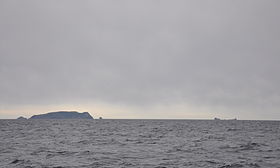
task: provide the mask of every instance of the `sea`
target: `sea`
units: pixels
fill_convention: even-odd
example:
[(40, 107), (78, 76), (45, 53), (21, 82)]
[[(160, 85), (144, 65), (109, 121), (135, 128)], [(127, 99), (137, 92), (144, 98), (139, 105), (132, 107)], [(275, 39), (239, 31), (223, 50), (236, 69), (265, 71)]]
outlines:
[(260, 167), (267, 168), (280, 168), (280, 121), (252, 121), (230, 120), (115, 120), (102, 119), (98, 120), (0, 120), (0, 168), (7, 168), (116, 168), (182, 168), (256, 168)]

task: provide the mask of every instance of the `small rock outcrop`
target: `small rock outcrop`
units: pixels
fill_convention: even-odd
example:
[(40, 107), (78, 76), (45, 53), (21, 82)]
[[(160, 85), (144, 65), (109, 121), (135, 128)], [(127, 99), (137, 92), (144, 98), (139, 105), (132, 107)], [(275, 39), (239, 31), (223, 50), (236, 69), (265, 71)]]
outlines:
[(21, 116), (16, 119), (18, 120), (27, 120), (27, 118)]
[(37, 115), (33, 115), (30, 119), (93, 119), (93, 118), (88, 112), (84, 112), (80, 113), (76, 111), (60, 111), (56, 112), (51, 112), (44, 114)]

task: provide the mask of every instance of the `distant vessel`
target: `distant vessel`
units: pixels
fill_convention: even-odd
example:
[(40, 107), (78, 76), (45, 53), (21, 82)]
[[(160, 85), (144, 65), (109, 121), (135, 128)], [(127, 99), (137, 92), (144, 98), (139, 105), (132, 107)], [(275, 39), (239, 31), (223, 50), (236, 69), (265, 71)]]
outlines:
[[(233, 118), (235, 119), (222, 119), (225, 120), (237, 120), (237, 118)], [(220, 118), (216, 118), (215, 116), (214, 120), (222, 120)]]
[(237, 120), (237, 118), (233, 118), (235, 119), (229, 119), (232, 120)]

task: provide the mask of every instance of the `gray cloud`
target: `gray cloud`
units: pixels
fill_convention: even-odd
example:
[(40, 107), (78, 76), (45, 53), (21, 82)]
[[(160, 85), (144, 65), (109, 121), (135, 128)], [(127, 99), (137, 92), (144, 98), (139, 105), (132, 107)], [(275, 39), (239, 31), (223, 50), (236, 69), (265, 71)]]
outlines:
[(167, 104), (186, 103), (198, 106), (221, 106), (225, 108), (245, 109), (261, 113), (274, 114), (280, 107), (280, 91), (279, 62), (280, 26), (279, 19), (280, 13), (278, 9), (280, 2), (275, 0), (264, 1), (260, 0), (236, 1), (170, 1), (34, 1), (7, 1), (0, 1), (0, 104), (6, 105), (63, 103), (68, 102), (99, 101), (110, 103), (119, 103), (129, 105), (144, 106), (156, 104)]

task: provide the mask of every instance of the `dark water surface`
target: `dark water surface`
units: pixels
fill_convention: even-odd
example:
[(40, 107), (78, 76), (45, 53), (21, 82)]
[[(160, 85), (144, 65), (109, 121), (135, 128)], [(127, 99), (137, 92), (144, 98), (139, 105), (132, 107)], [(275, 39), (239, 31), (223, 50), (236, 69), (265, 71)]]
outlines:
[(280, 121), (230, 121), (174, 120), (28, 120), (24, 121), (14, 120), (0, 120), (0, 167), (6, 168), (13, 167), (25, 168), (38, 167), (57, 167), (113, 167), (150, 167), (155, 168), (174, 167), (233, 168), (245, 167), (252, 168), (262, 167), (267, 168), (280, 168)]

